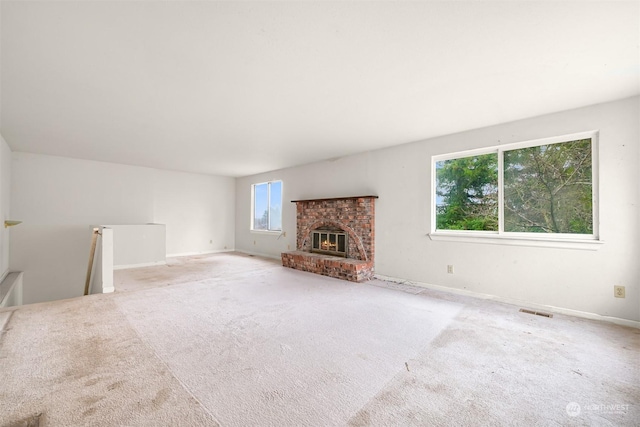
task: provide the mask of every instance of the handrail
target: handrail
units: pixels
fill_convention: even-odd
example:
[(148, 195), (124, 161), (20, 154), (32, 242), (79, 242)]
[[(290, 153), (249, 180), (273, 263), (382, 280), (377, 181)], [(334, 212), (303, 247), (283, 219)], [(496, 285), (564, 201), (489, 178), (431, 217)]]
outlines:
[(93, 228), (92, 240), (89, 257), (84, 293), (85, 296), (89, 294), (90, 282), (93, 269), (95, 253), (97, 241), (97, 237), (101, 234), (99, 228)]

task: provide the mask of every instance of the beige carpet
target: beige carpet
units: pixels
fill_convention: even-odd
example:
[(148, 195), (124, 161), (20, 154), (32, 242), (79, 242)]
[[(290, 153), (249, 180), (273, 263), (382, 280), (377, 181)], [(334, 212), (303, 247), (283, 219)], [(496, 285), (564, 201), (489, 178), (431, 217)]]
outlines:
[(25, 425), (25, 420), (41, 413), (40, 426), (186, 425), (231, 426), (541, 425), (636, 425), (640, 415), (640, 330), (558, 315), (550, 319), (518, 312), (519, 307), (382, 282), (355, 284), (278, 267), (277, 262), (232, 253), (174, 259), (170, 265), (116, 272), (116, 293), (0, 310), (0, 317), (7, 319), (0, 340), (0, 426)]
[(209, 425), (215, 425), (207, 410), (188, 392), (129, 324), (117, 307), (115, 298), (99, 295), (56, 302), (24, 306), (14, 311), (0, 342), (0, 426), (7, 426), (42, 412), (39, 426)]

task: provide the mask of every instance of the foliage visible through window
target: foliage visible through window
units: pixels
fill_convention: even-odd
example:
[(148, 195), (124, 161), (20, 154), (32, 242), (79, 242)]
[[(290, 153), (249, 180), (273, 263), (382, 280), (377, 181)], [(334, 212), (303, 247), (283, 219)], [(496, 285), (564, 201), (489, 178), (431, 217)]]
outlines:
[(253, 230), (278, 231), (282, 231), (282, 183), (280, 180), (253, 185)]
[(447, 160), (436, 163), (437, 184), (436, 192), (438, 199), (437, 208), (437, 229), (460, 230), (498, 230), (498, 157), (496, 153)]
[[(436, 230), (480, 230), (498, 232), (573, 234), (594, 235), (594, 222), (592, 138), (563, 142), (514, 148), (503, 148), (484, 154), (449, 159), (435, 162), (436, 176)], [(502, 192), (500, 188), (500, 171), (502, 171)], [(503, 211), (502, 224), (499, 218)]]
[(575, 141), (504, 151), (504, 190), (505, 196), (504, 211), (505, 231), (516, 232), (593, 234), (592, 168), (591, 139), (584, 139)]

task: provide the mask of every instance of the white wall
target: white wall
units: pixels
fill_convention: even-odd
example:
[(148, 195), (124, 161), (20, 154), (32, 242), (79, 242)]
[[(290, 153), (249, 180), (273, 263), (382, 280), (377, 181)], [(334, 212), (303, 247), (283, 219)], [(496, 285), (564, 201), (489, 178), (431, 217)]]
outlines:
[(154, 223), (166, 224), (167, 256), (185, 255), (222, 250), (233, 250), (235, 245), (235, 179), (231, 178), (175, 172), (156, 174), (154, 181)]
[[(9, 265), (9, 230), (4, 228), (4, 222), (8, 217), (10, 213), (10, 183), (11, 173), (10, 169), (11, 163), (11, 150), (0, 133), (0, 281), (8, 273)], [(2, 89), (1, 66), (0, 69), (0, 130), (2, 127), (2, 111), (1, 109)], [(0, 2), (0, 34), (1, 32), (1, 17), (2, 5)], [(1, 42), (0, 44), (0, 65), (2, 62)]]
[(167, 231), (167, 253), (196, 252), (212, 252), (234, 247), (234, 178), (181, 173), (147, 168), (34, 154), (15, 152), (13, 156), (11, 189), (13, 218), (24, 221), (21, 225), (12, 229), (10, 266), (12, 270), (24, 271), (24, 303), (31, 303), (78, 296), (83, 293), (91, 236), (91, 224), (127, 224), (164, 223)]
[(11, 176), (11, 150), (0, 134), (0, 282), (8, 271), (9, 267), (10, 235), (10, 229), (4, 229), (4, 221), (8, 219), (14, 219), (10, 217), (10, 200), (11, 188), (10, 184)]
[[(639, 97), (514, 122), (318, 163), (238, 179), (236, 187), (236, 249), (278, 257), (281, 251), (295, 248), (295, 207), (289, 200), (312, 198), (378, 194), (376, 205), (376, 273), (458, 290), (491, 295), (510, 301), (519, 301), (636, 321), (640, 320), (640, 229), (639, 221), (640, 188)], [(579, 132), (600, 129), (600, 232), (605, 244), (596, 251), (526, 247), (437, 241), (429, 240), (431, 156), (445, 153)], [(251, 183), (282, 178), (284, 191), (283, 227), (287, 237), (250, 233)], [(626, 299), (613, 298), (613, 285), (626, 285)], [(447, 274), (447, 264), (455, 265), (455, 274)]]

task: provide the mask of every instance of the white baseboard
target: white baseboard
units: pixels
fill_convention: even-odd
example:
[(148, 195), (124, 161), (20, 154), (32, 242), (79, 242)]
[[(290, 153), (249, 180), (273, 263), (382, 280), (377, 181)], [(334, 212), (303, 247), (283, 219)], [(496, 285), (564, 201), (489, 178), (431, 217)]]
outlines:
[(599, 314), (541, 304), (534, 303), (522, 300), (497, 296), (488, 294), (484, 294), (462, 289), (451, 288), (449, 287), (408, 280), (394, 277), (375, 274), (375, 278), (386, 281), (416, 286), (439, 291), (448, 292), (454, 294), (495, 301), (508, 304), (566, 315), (594, 320), (604, 321), (620, 325), (632, 327), (640, 329), (640, 321), (637, 321), (610, 316), (604, 316)]
[(220, 250), (205, 251), (197, 252), (190, 252), (171, 254), (167, 254), (166, 256), (167, 258), (180, 257), (186, 256), (203, 255), (221, 253), (229, 252), (233, 252), (236, 250), (234, 249), (224, 249)]
[(128, 269), (153, 266), (166, 265), (166, 261), (157, 261), (155, 262), (143, 263), (139, 264), (119, 265), (114, 265), (113, 269), (116, 270)]
[(103, 293), (102, 291), (103, 295), (105, 293), (113, 293), (115, 291), (115, 287), (106, 287), (108, 288), (103, 288)]

